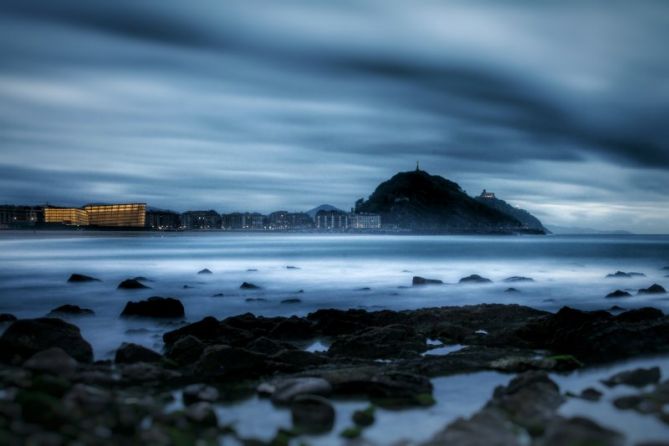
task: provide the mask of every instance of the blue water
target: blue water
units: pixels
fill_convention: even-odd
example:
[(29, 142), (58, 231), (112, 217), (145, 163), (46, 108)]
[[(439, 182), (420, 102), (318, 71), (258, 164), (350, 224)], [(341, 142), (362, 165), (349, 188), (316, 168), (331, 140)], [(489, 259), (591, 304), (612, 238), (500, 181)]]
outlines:
[[(118, 317), (126, 302), (155, 295), (179, 297), (186, 306), (186, 321), (195, 321), (210, 314), (220, 318), (246, 312), (268, 315), (305, 314), (320, 308), (401, 309), (489, 302), (517, 303), (551, 311), (566, 305), (586, 309), (608, 308), (614, 304), (629, 308), (651, 305), (669, 311), (668, 295), (640, 296), (624, 299), (604, 299), (605, 294), (619, 288), (633, 291), (657, 283), (669, 285), (663, 266), (669, 265), (669, 236), (547, 236), (543, 237), (323, 235), (212, 233), (122, 233), (0, 231), (0, 311), (23, 317), (43, 316), (54, 307), (67, 303), (93, 309), (97, 316), (74, 318), (93, 347), (97, 358), (109, 358), (122, 341), (130, 341), (161, 349), (161, 335), (172, 323), (123, 320)], [(135, 291), (116, 290), (119, 281), (133, 276), (146, 276), (151, 289)], [(444, 280), (443, 286), (410, 287), (414, 274)], [(100, 283), (69, 284), (65, 281), (73, 271), (103, 279)], [(459, 278), (477, 273), (494, 281), (483, 285), (458, 285)], [(617, 270), (643, 272), (647, 277), (623, 279), (604, 278)], [(504, 278), (517, 275), (533, 277), (534, 283), (503, 283)], [(245, 281), (260, 285), (262, 290), (245, 291), (238, 288)], [(301, 304), (280, 303), (287, 298), (301, 298)], [(210, 268), (212, 275), (197, 275), (202, 268)], [(509, 286), (519, 289), (521, 293), (504, 293)]]

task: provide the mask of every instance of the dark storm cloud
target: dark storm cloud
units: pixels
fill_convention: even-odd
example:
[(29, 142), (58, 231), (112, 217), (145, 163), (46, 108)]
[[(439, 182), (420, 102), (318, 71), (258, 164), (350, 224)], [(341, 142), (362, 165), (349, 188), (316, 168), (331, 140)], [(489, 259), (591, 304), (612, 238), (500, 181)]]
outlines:
[(566, 224), (588, 217), (590, 224), (615, 228), (635, 214), (633, 230), (666, 231), (667, 214), (645, 215), (651, 203), (666, 209), (666, 172), (669, 168), (669, 66), (663, 45), (669, 36), (669, 6), (662, 2), (629, 3), (565, 2), (558, 5), (538, 5), (534, 2), (420, 2), (380, 1), (323, 3), (294, 1), (197, 2), (72, 1), (40, 2), (24, 0), (4, 3), (0, 13), (0, 49), (4, 57), (0, 77), (0, 201), (79, 203), (83, 201), (144, 200), (158, 207), (272, 210), (276, 208), (298, 209), (329, 201), (344, 208), (396, 171), (409, 169), (418, 158), (426, 169), (458, 181), (473, 194), (486, 186), (515, 204), (523, 204), (546, 220)]

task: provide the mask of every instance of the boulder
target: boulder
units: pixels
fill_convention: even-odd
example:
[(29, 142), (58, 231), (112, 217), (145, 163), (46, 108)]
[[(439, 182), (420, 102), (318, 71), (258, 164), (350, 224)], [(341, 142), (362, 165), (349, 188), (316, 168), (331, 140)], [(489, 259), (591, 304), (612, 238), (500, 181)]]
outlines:
[(270, 358), (276, 365), (277, 369), (287, 372), (294, 372), (323, 365), (328, 362), (328, 359), (322, 355), (302, 350), (294, 349), (283, 350), (276, 354), (271, 356)]
[(70, 378), (74, 375), (78, 367), (78, 362), (69, 355), (60, 347), (53, 347), (37, 353), (30, 357), (23, 365), (24, 368), (32, 371)]
[(117, 287), (119, 289), (125, 289), (129, 290), (136, 289), (144, 289), (151, 288), (141, 283), (138, 279), (134, 278), (131, 279), (127, 279), (121, 282)]
[(152, 350), (137, 344), (131, 343), (123, 343), (116, 352), (115, 357), (115, 362), (129, 364), (140, 362), (160, 362), (162, 359), (162, 355)]
[(207, 317), (199, 321), (166, 333), (162, 336), (165, 344), (170, 345), (180, 338), (191, 335), (203, 341), (214, 343), (239, 346), (244, 346), (254, 339), (255, 335), (251, 332), (239, 327), (235, 327), (228, 323), (219, 321), (212, 317)]
[(586, 445), (622, 446), (626, 444), (624, 436), (618, 432), (603, 427), (593, 421), (586, 418), (576, 417), (566, 419), (561, 417), (556, 417), (547, 427), (541, 442), (542, 446)]
[(288, 298), (281, 301), (282, 304), (297, 304), (302, 302), (302, 300), (298, 298)]
[(56, 308), (52, 309), (48, 315), (48, 317), (62, 315), (62, 314), (73, 315), (95, 315), (94, 311), (86, 308), (82, 308), (76, 305), (65, 304)]
[(0, 360), (9, 361), (22, 361), (39, 352), (54, 347), (59, 347), (70, 356), (80, 362), (89, 363), (93, 361), (93, 351), (91, 346), (81, 335), (79, 328), (72, 324), (55, 318), (38, 318), (14, 321), (0, 337)]
[(205, 344), (196, 337), (191, 335), (187, 335), (178, 339), (168, 347), (166, 357), (180, 365), (188, 365), (194, 363), (199, 358), (205, 347)]
[(197, 402), (186, 407), (184, 414), (189, 422), (201, 428), (215, 428), (218, 424), (217, 416), (211, 404), (207, 402)]
[(489, 279), (481, 276), (477, 274), (472, 274), (472, 275), (465, 277), (461, 278), (458, 283), (480, 283), (478, 284), (486, 283), (490, 283), (493, 281)]
[(281, 339), (298, 340), (311, 339), (316, 335), (313, 324), (308, 320), (294, 316), (284, 319), (276, 324), (269, 334), (269, 338)]
[(201, 275), (204, 274), (212, 274), (212, 271), (207, 268), (205, 268), (201, 270), (196, 273)]
[(614, 387), (622, 384), (635, 387), (643, 387), (650, 384), (655, 384), (659, 382), (661, 377), (661, 372), (659, 367), (652, 367), (650, 368), (640, 368), (621, 372), (614, 375), (605, 380), (601, 381), (608, 387)]
[(289, 378), (270, 383), (271, 388), (273, 388), (271, 395), (272, 402), (276, 404), (288, 404), (294, 400), (297, 396), (308, 394), (326, 396), (332, 392), (332, 387), (329, 382), (322, 378), (314, 377), (300, 377), (296, 378)]
[(128, 302), (122, 312), (120, 316), (134, 316), (160, 318), (174, 318), (183, 317), (185, 313), (182, 303), (177, 298), (166, 298), (154, 296), (146, 300), (135, 302)]
[(297, 348), (285, 342), (276, 341), (263, 336), (254, 340), (245, 347), (254, 352), (270, 356), (278, 353), (285, 350), (293, 350)]
[(291, 265), (286, 266), (286, 269), (291, 270), (296, 270), (300, 269), (299, 267)]
[(80, 274), (75, 273), (71, 274), (67, 281), (67, 282), (74, 283), (97, 282), (100, 282), (101, 280), (94, 277), (81, 274)]
[(327, 353), (332, 356), (375, 359), (415, 357), (428, 349), (425, 336), (416, 332), (412, 327), (406, 325), (395, 324), (382, 327), (374, 327), (346, 336), (341, 336), (335, 339)]
[(17, 320), (17, 317), (11, 314), (7, 313), (1, 313), (0, 316), (0, 323), (12, 322)]
[(579, 395), (580, 398), (585, 400), (592, 401), (599, 401), (603, 395), (603, 393), (596, 389), (591, 387), (584, 389)]
[(628, 323), (639, 323), (649, 321), (654, 321), (664, 318), (664, 313), (660, 310), (655, 308), (649, 307), (644, 307), (642, 308), (626, 311), (620, 314), (616, 317), (616, 321)]
[(415, 286), (427, 285), (436, 284), (443, 284), (443, 280), (425, 278), (418, 276), (414, 276), (412, 280), (412, 285)]
[(633, 295), (632, 294), (626, 291), (618, 289), (606, 295), (606, 298), (619, 298), (630, 297)]
[(650, 286), (650, 287), (638, 290), (638, 294), (662, 294), (666, 293), (666, 290), (661, 285), (657, 284), (654, 284)]
[(197, 376), (212, 378), (226, 379), (252, 378), (261, 376), (274, 369), (274, 364), (271, 363), (266, 356), (241, 348), (232, 347), (225, 345), (208, 346), (194, 365), (194, 371)]
[(240, 289), (251, 290), (259, 289), (262, 287), (259, 287), (259, 286), (249, 282), (244, 282), (240, 285)]
[(300, 395), (293, 400), (291, 406), (291, 415), (294, 428), (298, 431), (313, 434), (323, 433), (331, 430), (334, 424), (335, 418), (335, 410), (331, 403), (326, 399), (320, 396), (312, 395)]
[(519, 293), (520, 291), (518, 289), (511, 287), (504, 290), (505, 293)]
[(504, 278), (504, 282), (510, 283), (523, 282), (534, 282), (534, 279), (528, 277), (520, 276), (512, 276), (505, 279)]

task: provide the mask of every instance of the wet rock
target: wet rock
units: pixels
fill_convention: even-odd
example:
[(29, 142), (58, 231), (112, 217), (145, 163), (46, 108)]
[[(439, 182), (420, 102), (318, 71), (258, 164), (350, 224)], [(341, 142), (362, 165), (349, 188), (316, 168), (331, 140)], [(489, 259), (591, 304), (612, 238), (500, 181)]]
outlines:
[(100, 282), (101, 280), (91, 276), (89, 276), (82, 274), (72, 273), (74, 274), (71, 274), (67, 281), (67, 282), (74, 283), (95, 282)]
[(508, 293), (517, 293), (521, 292), (517, 289), (512, 287), (508, 288), (503, 292)]
[(632, 294), (626, 291), (618, 289), (606, 295), (606, 298), (619, 298), (630, 297), (633, 295)]
[(201, 270), (196, 274), (212, 274), (212, 271), (207, 268), (205, 268)]
[(116, 287), (119, 289), (125, 289), (129, 290), (134, 289), (142, 289), (151, 288), (143, 284), (137, 279), (127, 279), (123, 281)]
[(224, 297), (224, 293), (217, 293), (213, 295), (211, 296), (213, 297)]
[(241, 348), (232, 347), (225, 345), (214, 345), (206, 348), (194, 366), (194, 371), (197, 376), (223, 379), (246, 378), (251, 378), (261, 376), (273, 370), (275, 366), (266, 356)]
[(642, 308), (626, 311), (620, 314), (615, 319), (620, 322), (634, 323), (638, 323), (650, 321), (655, 321), (660, 320), (664, 317), (664, 313), (661, 310), (650, 307), (644, 307)]
[(200, 402), (189, 405), (185, 410), (184, 413), (187, 419), (192, 423), (202, 427), (216, 427), (218, 424), (218, 420), (215, 412), (212, 406), (207, 402)]
[(302, 302), (302, 300), (298, 298), (288, 298), (281, 301), (282, 304), (297, 304)]
[(154, 296), (146, 300), (134, 302), (128, 302), (122, 312), (120, 316), (134, 316), (160, 318), (174, 318), (183, 317), (185, 313), (182, 303), (177, 298), (166, 298)]
[(246, 272), (256, 272), (259, 270), (255, 268), (250, 268), (246, 270), (248, 271)]
[(322, 378), (314, 377), (300, 377), (296, 378), (290, 378), (281, 380), (271, 383), (273, 390), (271, 397), (273, 403), (278, 404), (287, 404), (291, 402), (298, 396), (308, 394), (326, 396), (332, 392), (332, 387), (329, 382)]
[(591, 420), (580, 417), (567, 418), (557, 417), (548, 426), (544, 435), (541, 441), (542, 446), (586, 445), (621, 446), (625, 444), (625, 437), (618, 432), (603, 427)]
[(93, 353), (91, 345), (82, 338), (79, 328), (74, 325), (56, 318), (39, 318), (37, 319), (24, 319), (13, 322), (0, 337), (0, 360), (9, 361), (21, 361), (26, 359), (38, 352), (54, 347), (59, 347), (69, 355), (80, 362), (89, 363), (93, 361)]
[(297, 270), (301, 268), (295, 266), (289, 265), (285, 267), (287, 268), (285, 269), (292, 270)]
[(183, 400), (186, 405), (194, 404), (200, 402), (207, 402), (212, 403), (217, 401), (220, 395), (218, 390), (214, 387), (201, 383), (188, 385), (183, 391)]
[(371, 288), (369, 287), (361, 287), (363, 288), (359, 288), (355, 291), (371, 291)]
[(352, 416), (352, 420), (357, 426), (366, 427), (370, 426), (374, 423), (375, 419), (375, 406), (370, 406), (364, 409), (355, 411)]
[(603, 393), (596, 389), (591, 387), (584, 389), (579, 395), (580, 398), (585, 400), (592, 401), (599, 401), (603, 395)]
[(291, 405), (291, 415), (294, 428), (301, 432), (314, 434), (327, 432), (331, 430), (334, 424), (335, 418), (335, 410), (331, 403), (326, 399), (322, 397), (313, 395), (302, 395), (295, 398)]
[(640, 406), (644, 402), (643, 398), (639, 395), (630, 395), (626, 396), (616, 397), (613, 402), (614, 406), (622, 410), (626, 410), (635, 409)]
[(334, 340), (327, 353), (332, 356), (377, 359), (410, 357), (416, 356), (427, 350), (426, 337), (408, 326), (397, 324), (380, 327), (373, 327), (348, 336), (341, 336)]
[(94, 311), (86, 308), (82, 308), (76, 305), (67, 304), (58, 307), (51, 310), (47, 317), (57, 316), (62, 314), (73, 315), (95, 315)]
[(653, 367), (649, 368), (641, 368), (620, 372), (601, 382), (610, 387), (614, 387), (622, 384), (635, 387), (643, 387), (650, 384), (655, 384), (659, 382), (661, 377), (661, 372), (659, 367)]
[(666, 292), (665, 288), (664, 288), (658, 284), (654, 284), (649, 287), (644, 289), (640, 289), (638, 290), (638, 294), (662, 294), (666, 293)]
[(16, 316), (13, 315), (8, 313), (1, 313), (0, 316), (0, 323), (4, 323), (16, 321), (17, 320)]
[(490, 283), (493, 281), (489, 279), (481, 276), (477, 274), (474, 274), (469, 276), (461, 278), (458, 283)]
[(181, 338), (190, 335), (194, 336), (202, 341), (206, 341), (210, 343), (233, 345), (245, 345), (255, 338), (255, 334), (240, 327), (235, 327), (225, 321), (221, 322), (212, 317), (207, 317), (199, 321), (166, 333), (162, 336), (166, 346), (172, 344)]
[(284, 371), (297, 371), (322, 365), (328, 362), (327, 358), (321, 355), (303, 350), (292, 349), (290, 350), (283, 350), (269, 358), (276, 363), (276, 367)]
[(625, 311), (625, 308), (621, 307), (617, 305), (614, 305), (608, 309), (608, 311), (613, 312), (618, 312)]
[(129, 364), (141, 362), (158, 362), (162, 361), (162, 355), (152, 350), (137, 344), (131, 343), (123, 343), (120, 348), (116, 351), (115, 358), (115, 363), (120, 363)]
[(162, 384), (170, 382), (172, 380), (177, 380), (181, 375), (179, 372), (161, 367), (155, 363), (137, 362), (138, 363), (126, 364), (120, 364), (120, 368), (122, 376), (122, 380), (127, 384), (156, 383), (160, 383)]
[(280, 339), (303, 340), (312, 338), (316, 335), (313, 324), (308, 320), (294, 316), (282, 320), (277, 324), (276, 324), (269, 334), (270, 338)]
[(265, 298), (247, 298), (246, 297), (245, 302), (267, 302), (267, 299)]
[(610, 278), (624, 278), (641, 277), (645, 277), (645, 274), (637, 272), (629, 272), (617, 271), (613, 274), (609, 274), (605, 277)]
[(243, 282), (240, 286), (240, 289), (253, 290), (262, 288), (252, 283), (247, 282)]
[(61, 347), (53, 347), (37, 353), (30, 357), (23, 365), (25, 369), (37, 372), (50, 374), (70, 378), (76, 373), (79, 363), (69, 355)]
[(254, 340), (245, 347), (254, 352), (270, 356), (278, 353), (285, 350), (293, 350), (297, 348), (285, 342), (276, 341), (263, 336)]
[(534, 279), (528, 277), (520, 276), (512, 276), (505, 279), (504, 278), (504, 282), (510, 283), (523, 282), (534, 282)]
[(423, 285), (438, 284), (443, 284), (443, 280), (425, 278), (418, 276), (414, 276), (412, 280), (412, 285), (417, 286)]
[(432, 439), (424, 443), (423, 446), (442, 446), (446, 445), (469, 446), (520, 446), (526, 443), (519, 436), (517, 430), (501, 413), (491, 410), (484, 410), (475, 414), (469, 419), (459, 418), (448, 426), (445, 430), (436, 434)]
[(192, 335), (187, 335), (178, 339), (168, 347), (166, 357), (180, 365), (185, 365), (194, 363), (199, 358), (205, 347), (204, 343), (196, 337)]
[(67, 413), (59, 399), (45, 393), (31, 390), (20, 390), (15, 397), (15, 401), (21, 408), (21, 413), (24, 420), (50, 429), (56, 429), (64, 423), (67, 419)]

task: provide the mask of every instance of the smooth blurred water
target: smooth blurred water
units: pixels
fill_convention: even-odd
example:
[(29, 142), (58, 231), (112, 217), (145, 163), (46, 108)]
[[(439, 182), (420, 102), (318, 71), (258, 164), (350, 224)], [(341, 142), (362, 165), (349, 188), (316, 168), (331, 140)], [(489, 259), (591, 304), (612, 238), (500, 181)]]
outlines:
[[(225, 233), (221, 232), (185, 233), (47, 232), (0, 231), (0, 311), (23, 317), (43, 316), (53, 308), (68, 303), (95, 310), (96, 316), (72, 318), (95, 348), (96, 358), (107, 358), (125, 340), (161, 349), (161, 335), (175, 323), (118, 318), (126, 302), (155, 295), (179, 297), (186, 307), (186, 320), (195, 321), (209, 314), (219, 318), (246, 312), (268, 315), (305, 314), (320, 308), (400, 309), (493, 302), (516, 303), (553, 311), (565, 305), (586, 309), (606, 309), (615, 304), (628, 308), (652, 305), (668, 311), (667, 295), (639, 296), (623, 299), (604, 299), (605, 294), (618, 288), (634, 290), (656, 283), (669, 285), (663, 266), (669, 265), (669, 236), (547, 236), (543, 237), (455, 236), (407, 236)], [(116, 290), (119, 281), (133, 276), (146, 276), (152, 289), (135, 291)], [(458, 285), (459, 278), (475, 273), (490, 278), (494, 283), (481, 285)], [(73, 271), (101, 278), (99, 283), (70, 284), (65, 281)], [(411, 280), (414, 275), (444, 280), (444, 286), (411, 287)], [(617, 270), (643, 272), (647, 277), (624, 279), (604, 278)], [(535, 283), (503, 283), (503, 279), (516, 275), (534, 277)], [(238, 288), (243, 281), (255, 283), (263, 289), (245, 291)], [(280, 303), (287, 298), (301, 298), (301, 303)], [(197, 275), (201, 268), (210, 268), (212, 275)], [(521, 293), (504, 293), (509, 286), (519, 289)]]

